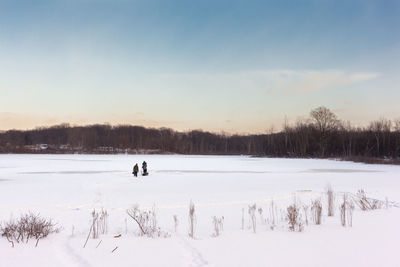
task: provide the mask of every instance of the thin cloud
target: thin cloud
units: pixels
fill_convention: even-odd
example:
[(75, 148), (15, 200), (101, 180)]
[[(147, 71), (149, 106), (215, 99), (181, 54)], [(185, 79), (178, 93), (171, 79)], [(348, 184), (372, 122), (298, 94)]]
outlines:
[(324, 71), (308, 70), (260, 70), (258, 71), (220, 73), (204, 73), (182, 74), (166, 74), (156, 75), (152, 81), (158, 84), (158, 87), (164, 87), (161, 85), (172, 85), (176, 88), (183, 87), (194, 89), (228, 89), (251, 90), (302, 92), (311, 92), (333, 87), (338, 87), (374, 79), (379, 77), (379, 73), (357, 72), (352, 73), (339, 70), (328, 70)]
[(291, 72), (287, 79), (280, 85), (285, 89), (290, 91), (305, 92), (311, 92), (327, 88), (344, 86), (351, 84), (365, 81), (377, 78), (380, 75), (377, 73), (347, 73), (343, 71), (302, 71), (300, 72)]

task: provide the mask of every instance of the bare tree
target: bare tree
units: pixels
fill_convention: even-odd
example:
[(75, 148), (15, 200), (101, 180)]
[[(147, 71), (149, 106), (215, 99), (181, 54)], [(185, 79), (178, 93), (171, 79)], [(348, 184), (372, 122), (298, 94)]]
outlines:
[(398, 118), (394, 120), (394, 127), (393, 127), (395, 131), (400, 132), (400, 118)]
[(310, 112), (310, 115), (313, 120), (315, 125), (320, 132), (325, 133), (334, 130), (337, 126), (339, 121), (338, 120), (336, 115), (331, 111), (327, 108), (322, 106), (315, 109)]
[(322, 106), (315, 109), (310, 112), (310, 115), (316, 128), (319, 132), (319, 136), (320, 156), (324, 157), (327, 146), (327, 142), (328, 134), (332, 131), (336, 129), (339, 121), (338, 120), (335, 114), (327, 108)]
[(384, 147), (386, 142), (387, 142), (390, 137), (391, 123), (391, 121), (384, 118), (380, 118), (379, 120), (374, 121), (370, 123), (369, 128), (372, 132), (374, 135), (376, 143), (376, 156), (380, 156), (382, 151), (382, 146)]

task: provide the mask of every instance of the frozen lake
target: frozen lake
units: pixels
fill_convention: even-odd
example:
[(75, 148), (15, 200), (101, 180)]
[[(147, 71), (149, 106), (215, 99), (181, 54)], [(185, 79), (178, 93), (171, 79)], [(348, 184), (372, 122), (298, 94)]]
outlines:
[[(361, 187), (374, 197), (393, 199), (399, 201), (400, 183), (400, 166), (378, 165), (369, 165), (357, 163), (327, 160), (254, 158), (235, 156), (192, 156), (170, 155), (0, 155), (0, 210), (2, 214), (22, 209), (32, 208), (49, 209), (61, 207), (67, 209), (101, 207), (113, 209), (120, 208), (124, 209), (135, 203), (142, 205), (187, 205), (190, 200), (200, 203), (248, 201), (290, 194), (300, 190), (323, 191), (327, 184), (331, 184), (336, 191), (356, 192)], [(150, 176), (134, 178), (131, 173), (134, 163), (140, 163), (144, 160), (148, 161)], [(9, 203), (14, 194), (24, 196)]]
[[(186, 237), (188, 205), (191, 200), (196, 205), (197, 223), (196, 233), (198, 238), (208, 240), (190, 245), (199, 253), (205, 245), (209, 246), (212, 229), (211, 216), (224, 216), (225, 220), (224, 230), (227, 240), (240, 233), (242, 209), (253, 203), (267, 211), (272, 198), (283, 211), (295, 198), (302, 203), (309, 203), (310, 199), (319, 198), (324, 199), (324, 190), (329, 183), (337, 193), (346, 192), (355, 193), (360, 189), (364, 189), (369, 197), (400, 202), (400, 166), (382, 165), (374, 165), (330, 160), (253, 158), (244, 156), (194, 156), (172, 155), (0, 155), (0, 220), (6, 220), (19, 216), (22, 212), (32, 211), (52, 218), (65, 228), (61, 236), (67, 236), (73, 227), (76, 238), (69, 241), (70, 245), (82, 241), (89, 230), (91, 210), (105, 208), (109, 213), (109, 234), (125, 233), (127, 229), (130, 234), (138, 230), (133, 222), (126, 223), (126, 210), (136, 204), (143, 208), (156, 207), (160, 227), (170, 232), (174, 231), (172, 216), (177, 215), (180, 220), (180, 228), (177, 235)], [(171, 259), (169, 266), (200, 266), (204, 265), (219, 266), (232, 263), (209, 253), (212, 264), (206, 259), (207, 249), (205, 247), (197, 265), (177, 258)], [(139, 167), (144, 159), (148, 164), (150, 176), (136, 178), (131, 174), (133, 165), (138, 162)], [(319, 266), (305, 262), (298, 266)], [(85, 266), (91, 265), (90, 256)], [(156, 261), (150, 266), (156, 266), (161, 262)], [(96, 261), (92, 261), (92, 266), (97, 266)], [(153, 241), (159, 244), (167, 241)], [(64, 265), (78, 265), (72, 262)], [(281, 234), (287, 238), (287, 232)]]

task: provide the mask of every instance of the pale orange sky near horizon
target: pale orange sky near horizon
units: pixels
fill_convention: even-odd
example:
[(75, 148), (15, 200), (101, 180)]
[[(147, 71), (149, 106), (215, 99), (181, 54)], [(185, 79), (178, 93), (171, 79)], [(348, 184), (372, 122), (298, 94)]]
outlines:
[[(120, 81), (112, 85), (108, 84), (108, 79), (92, 77), (79, 77), (72, 83), (59, 84), (45, 80), (34, 84), (32, 74), (28, 74), (23, 82), (18, 81), (10, 82), (7, 87), (24, 88), (24, 96), (17, 90), (10, 91), (3, 100), (3, 104), (0, 110), (0, 130), (19, 129), (28, 129), (65, 123), (76, 125), (101, 124), (108, 123), (112, 125), (127, 124), (158, 128), (166, 127), (181, 131), (197, 129), (215, 132), (240, 133), (262, 133), (280, 130), (285, 118), (291, 123), (308, 118), (311, 110), (319, 106), (325, 106), (332, 110), (341, 120), (349, 121), (356, 126), (366, 126), (371, 121), (384, 117), (388, 119), (398, 119), (399, 109), (396, 98), (386, 95), (362, 94), (368, 89), (372, 93), (374, 85), (387, 83), (385, 76), (377, 73), (351, 73), (337, 70), (323, 71), (266, 70), (262, 71), (218, 73), (180, 74), (156, 74), (137, 76), (136, 80)], [(81, 89), (89, 83), (91, 89)], [(49, 90), (58, 86), (58, 90)]]
[[(223, 132), (231, 134), (241, 134), (264, 133), (275, 132), (281, 130), (285, 120), (290, 124), (294, 124), (298, 121), (303, 121), (309, 119), (309, 112), (302, 114), (289, 116), (284, 113), (280, 116), (265, 118), (264, 124), (256, 125), (252, 125), (251, 122), (242, 124), (228, 120), (218, 122), (196, 121), (192, 122), (188, 121), (168, 121), (145, 119), (145, 114), (138, 112), (138, 113), (125, 116), (119, 116), (115, 114), (105, 114), (104, 117), (92, 117), (82, 114), (77, 114), (61, 117), (41, 115), (32, 115), (0, 112), (0, 130), (9, 130), (13, 129), (22, 130), (28, 130), (40, 127), (46, 127), (58, 125), (63, 123), (67, 123), (71, 126), (82, 126), (96, 124), (109, 124), (114, 126), (119, 125), (134, 125), (155, 128), (167, 127), (178, 131), (203, 130), (219, 133)], [(359, 117), (358, 122), (350, 121), (353, 126), (358, 126), (362, 127), (366, 126), (373, 120), (384, 117), (388, 119), (400, 119), (400, 117), (393, 118), (382, 116), (371, 119)], [(331, 109), (337, 116), (344, 121), (349, 121), (341, 117), (346, 114), (346, 109)]]

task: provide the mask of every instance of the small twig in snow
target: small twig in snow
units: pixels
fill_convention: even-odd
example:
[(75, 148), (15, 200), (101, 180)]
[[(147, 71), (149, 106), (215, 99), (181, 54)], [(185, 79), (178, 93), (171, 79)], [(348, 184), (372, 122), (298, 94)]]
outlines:
[(97, 248), (98, 248), (102, 241), (101, 239), (100, 241), (96, 247)]

